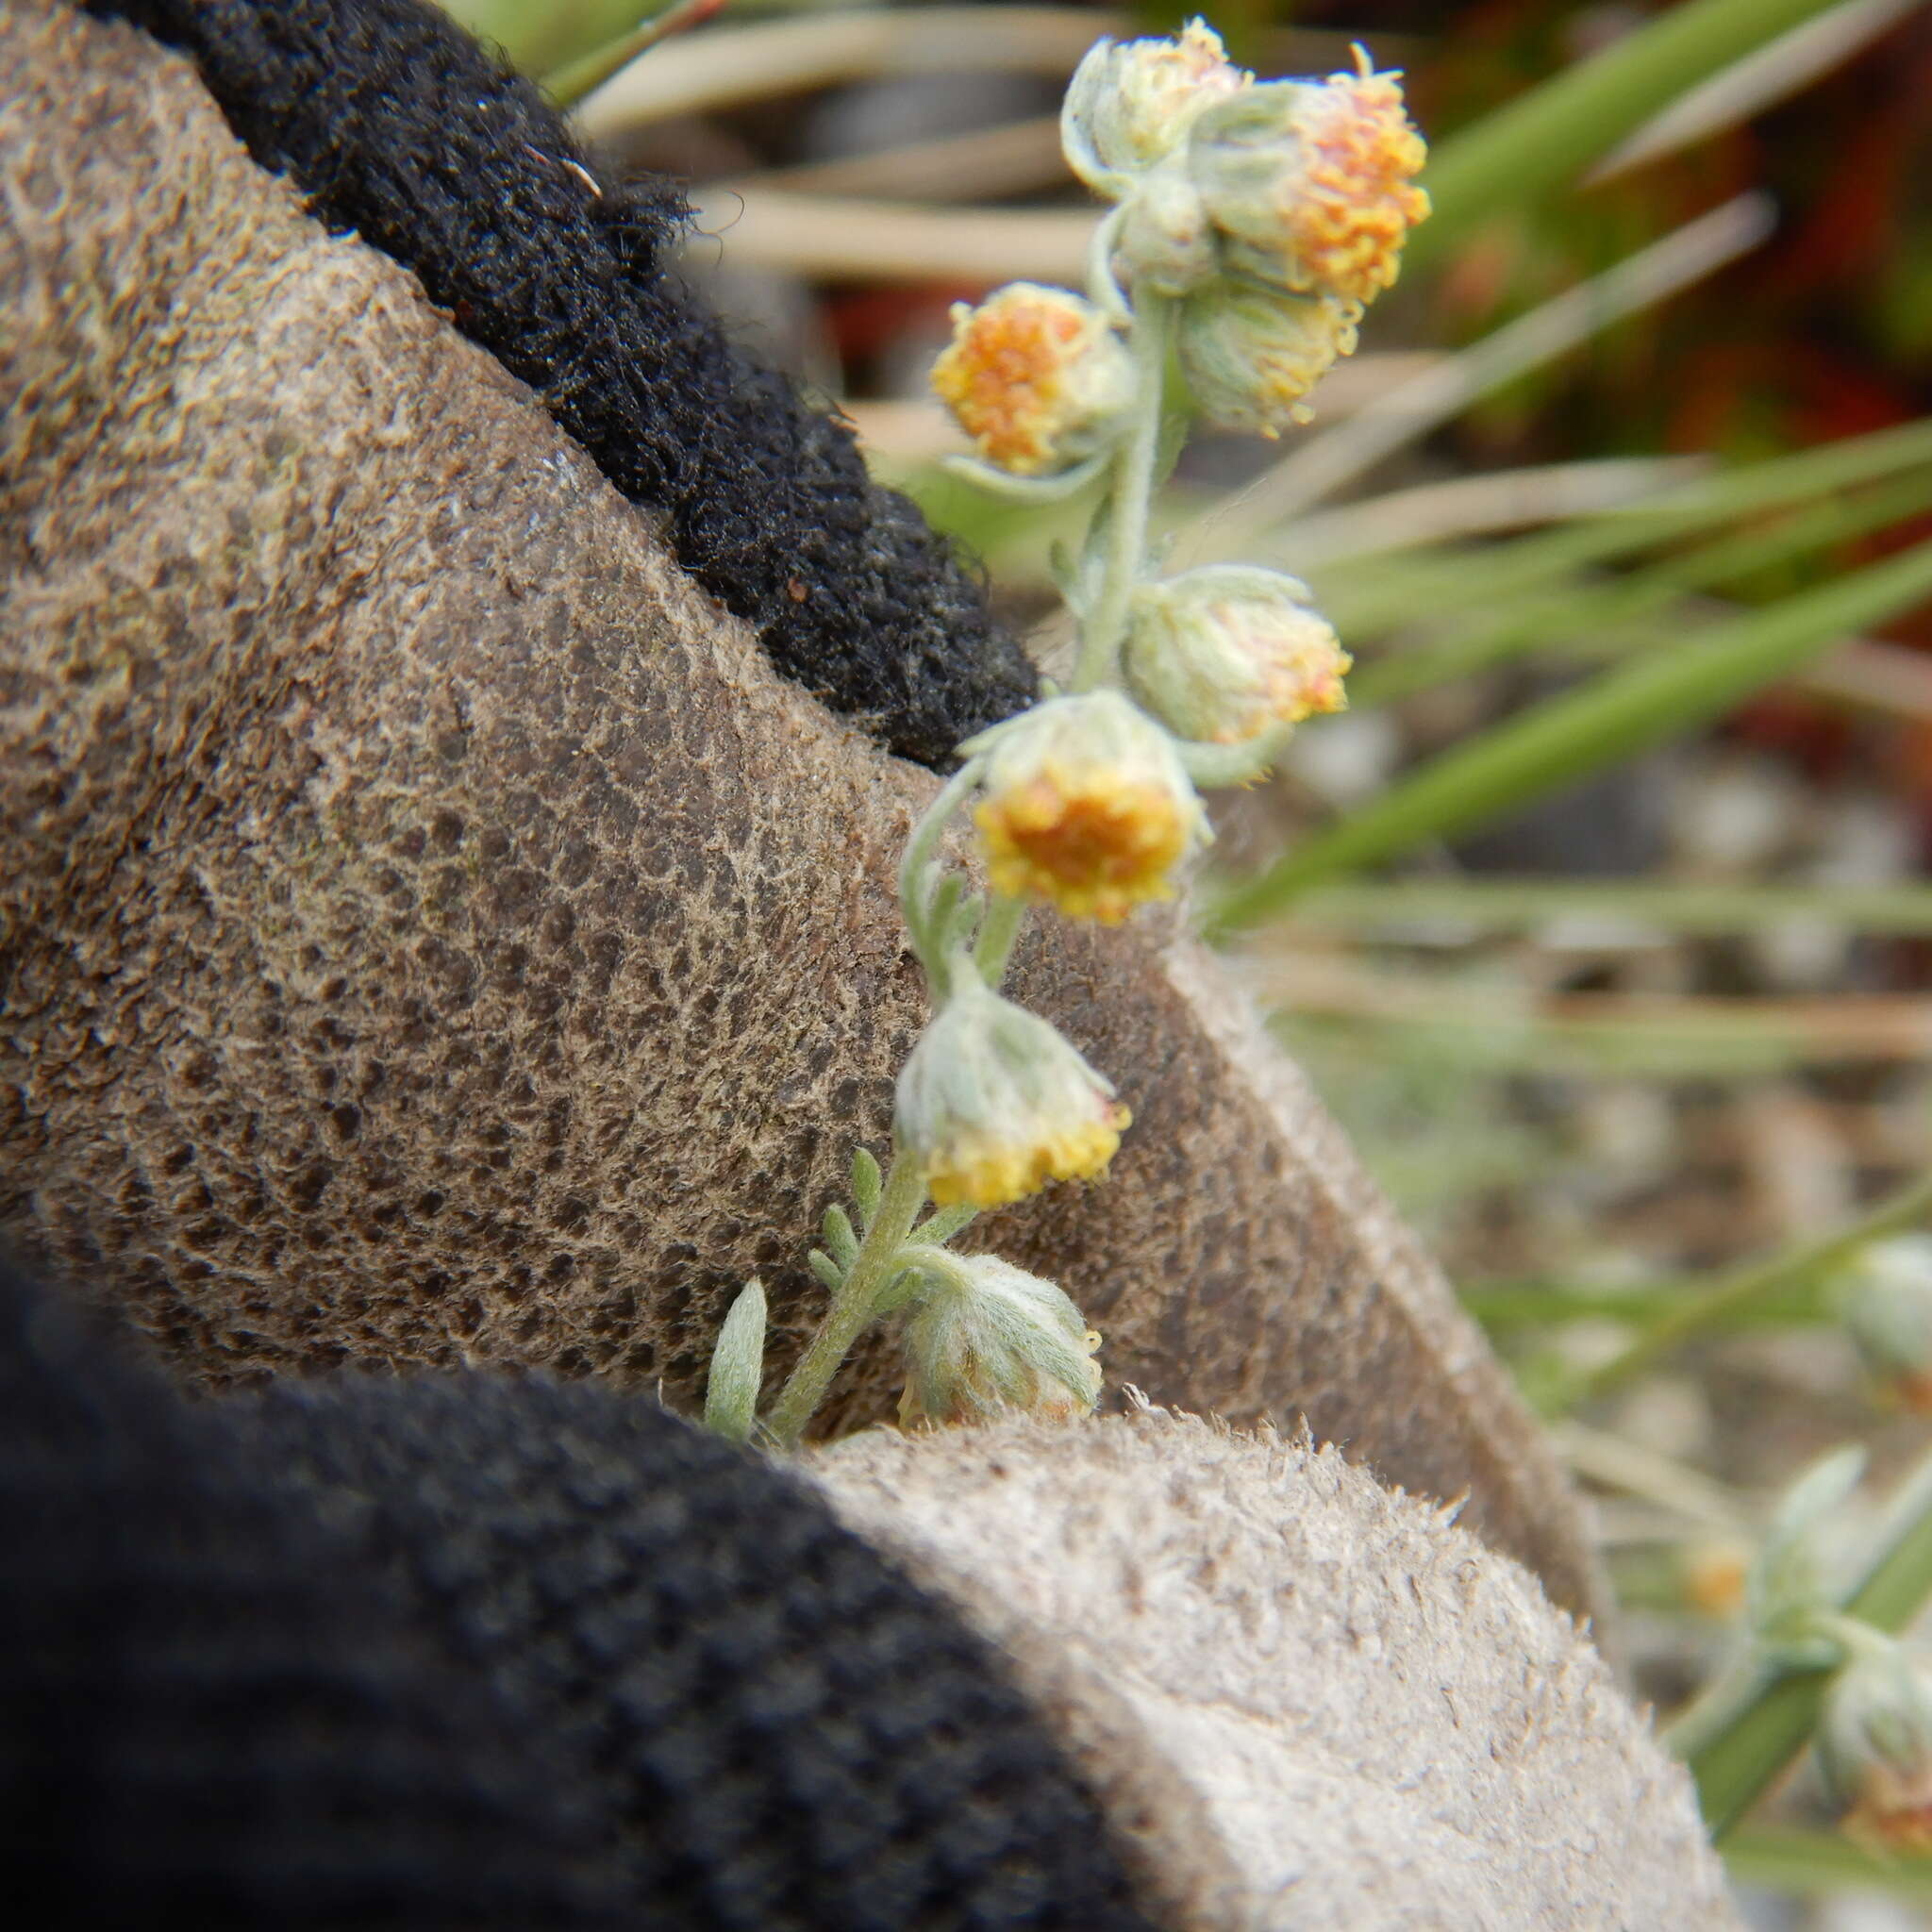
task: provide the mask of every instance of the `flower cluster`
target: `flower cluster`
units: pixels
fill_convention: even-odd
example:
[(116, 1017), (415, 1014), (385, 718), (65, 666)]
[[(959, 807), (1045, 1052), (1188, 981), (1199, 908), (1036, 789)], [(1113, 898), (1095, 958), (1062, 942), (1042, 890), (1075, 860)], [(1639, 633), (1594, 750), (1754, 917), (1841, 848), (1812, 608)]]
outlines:
[[(1161, 577), (1147, 558), (1171, 359), (1212, 420), (1273, 436), (1307, 415), (1303, 398), (1338, 358), (1353, 350), (1364, 305), (1394, 279), (1403, 236), (1427, 207), (1412, 181), (1424, 154), (1393, 79), (1367, 63), (1324, 81), (1257, 82), (1199, 20), (1172, 39), (1099, 43), (1073, 77), (1061, 122), (1069, 163), (1111, 207), (1097, 226), (1085, 295), (1021, 281), (954, 311), (954, 338), (934, 367), (932, 384), (977, 451), (962, 468), (982, 486), (1024, 502), (1053, 501), (1097, 483), (1101, 497), (1081, 557), (1061, 571), (1079, 638), (1069, 686), (959, 747), (961, 765), (912, 833), (901, 869), (905, 924), (936, 1005), (897, 1081), (891, 1171), (857, 1158), (853, 1191), (864, 1235), (835, 1207), (811, 1263), (834, 1298), (824, 1323), (762, 1427), (793, 1441), (852, 1338), (877, 1314), (904, 1314), (909, 1364), (907, 1420), (965, 1421), (1005, 1407), (1067, 1419), (1091, 1410), (1100, 1387), (1094, 1337), (1061, 1290), (987, 1257), (957, 1257), (943, 1244), (975, 1212), (1105, 1173), (1130, 1120), (1113, 1087), (1047, 1022), (999, 995), (1007, 958), (1030, 908), (1108, 926), (1176, 893), (1183, 871), (1212, 836), (1197, 787), (1257, 777), (1302, 722), (1341, 708), (1349, 658), (1300, 582), (1263, 567), (1213, 565)], [(715, 1372), (717, 1425), (745, 1438), (760, 1371), (764, 1304), (747, 1289)], [(976, 832), (980, 887), (943, 862), (944, 833), (956, 816)]]
[[(1218, 38), (1198, 19), (1173, 41), (1101, 42), (1082, 61), (1062, 108), (1063, 146), (1074, 173), (1115, 206), (1109, 268), (1134, 291), (1182, 298), (1176, 342), (1183, 373), (1202, 409), (1218, 425), (1273, 435), (1307, 418), (1306, 397), (1335, 361), (1354, 351), (1364, 307), (1395, 281), (1407, 232), (1428, 214), (1428, 196), (1413, 183), (1427, 151), (1405, 112), (1397, 75), (1374, 71), (1358, 47), (1357, 70), (1315, 81), (1261, 82), (1227, 61)], [(988, 461), (1021, 476), (1045, 474), (1082, 462), (1124, 425), (1124, 360), (1105, 306), (1023, 282), (999, 291), (978, 308), (955, 308), (955, 340), (935, 369), (935, 386)]]
[[(1063, 143), (1072, 168), (1114, 208), (1098, 231), (1089, 296), (1018, 282), (954, 313), (954, 340), (936, 364), (932, 382), (978, 452), (965, 470), (988, 487), (1031, 501), (1106, 476), (1108, 494), (1068, 593), (1082, 633), (1074, 686), (965, 744), (956, 796), (968, 800), (993, 908), (1045, 905), (1073, 920), (1112, 924), (1175, 892), (1180, 871), (1211, 836), (1196, 779), (1258, 774), (1290, 728), (1341, 706), (1349, 658), (1297, 581), (1262, 567), (1210, 566), (1162, 579), (1144, 570), (1145, 536), (1170, 345), (1196, 399), (1213, 420), (1272, 435), (1306, 415), (1303, 398), (1337, 358), (1354, 349), (1363, 305), (1393, 280), (1404, 234), (1427, 209), (1412, 180), (1424, 154), (1393, 79), (1368, 65), (1324, 81), (1262, 83), (1230, 62), (1213, 31), (1197, 20), (1173, 39), (1099, 43), (1079, 66), (1062, 110)], [(995, 1208), (1053, 1182), (1098, 1176), (1128, 1120), (1108, 1085), (1047, 1024), (1001, 999), (982, 976), (984, 940), (969, 957), (924, 864), (911, 866), (908, 920), (942, 1005), (900, 1078), (894, 1135), (936, 1202)], [(971, 1407), (988, 1391), (1011, 1403), (1024, 1381), (958, 1367), (991, 1314), (973, 1314), (961, 1276), (911, 1321), (917, 1413)]]
[(1134, 371), (1119, 338), (1094, 306), (1062, 291), (1015, 282), (974, 309), (961, 303), (954, 308), (956, 339), (932, 370), (932, 385), (989, 461), (1016, 475), (1033, 475), (1088, 456), (1104, 443), (1134, 398)]
[(1271, 435), (1306, 417), (1305, 396), (1337, 358), (1353, 352), (1364, 307), (1395, 281), (1407, 232), (1428, 214), (1427, 195), (1413, 184), (1427, 150), (1406, 115), (1397, 75), (1375, 72), (1358, 47), (1356, 70), (1321, 80), (1259, 82), (1226, 61), (1217, 38), (1198, 20), (1174, 42), (1101, 43), (1083, 61), (1062, 108), (1063, 142), (1071, 165), (1096, 192), (1119, 205), (1114, 266), (1130, 286), (1186, 299), (1178, 326), (1181, 365), (1200, 405), (1213, 421)]
[[(1767, 1670), (1831, 1673), (1813, 1742), (1820, 1772), (1848, 1833), (1890, 1852), (1932, 1853), (1932, 1662), (1909, 1645), (1844, 1607), (1855, 1579), (1874, 1560), (1860, 1529), (1856, 1492), (1866, 1460), (1861, 1448), (1832, 1451), (1802, 1473), (1778, 1504), (1745, 1581), (1743, 1645), (1730, 1679), (1750, 1690)], [(1707, 1695), (1705, 1703), (1721, 1711), (1724, 1701)]]

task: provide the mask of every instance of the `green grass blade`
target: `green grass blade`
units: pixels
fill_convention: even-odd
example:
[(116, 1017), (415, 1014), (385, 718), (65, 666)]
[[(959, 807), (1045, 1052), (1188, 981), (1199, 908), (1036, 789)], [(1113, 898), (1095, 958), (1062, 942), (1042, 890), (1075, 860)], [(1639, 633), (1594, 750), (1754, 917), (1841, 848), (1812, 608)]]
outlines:
[(1651, 746), (1712, 722), (1751, 693), (1797, 669), (1830, 645), (1932, 595), (1932, 543), (1926, 543), (1820, 588), (1719, 625), (1682, 653), (1648, 655), (1499, 725), (1467, 746), (1436, 758), (1374, 803), (1226, 894), (1210, 911), (1209, 929), (1219, 936), (1271, 917), (1314, 885), (1507, 814), (1547, 792), (1569, 787)]
[(500, 46), (521, 73), (539, 74), (591, 51), (635, 24), (653, 6), (650, 0), (438, 0), (441, 7), (478, 38)]
[(1306, 571), (1328, 615), (1348, 636), (1373, 634), (1421, 616), (1438, 616), (1474, 606), (1497, 607), (1572, 573), (1748, 516), (1819, 500), (1932, 461), (1932, 422), (1920, 422), (1751, 464), (1681, 485), (1639, 507), (1607, 512), (1507, 542), (1400, 559), (1375, 558), (1357, 569)]
[[(1359, 707), (1391, 702), (1562, 641), (1586, 638), (1665, 613), (1679, 599), (1893, 524), (1932, 505), (1932, 469), (1850, 495), (1836, 494), (1790, 513), (1780, 525), (1728, 533), (1688, 553), (1608, 581), (1572, 582), (1542, 596), (1525, 596), (1496, 618), (1472, 615), (1416, 647), (1402, 650), (1363, 667), (1349, 683), (1351, 704)], [(1684, 635), (1672, 625), (1655, 635)]]
[(1878, 1857), (1833, 1833), (1781, 1826), (1740, 1829), (1728, 1836), (1723, 1848), (1726, 1868), (1734, 1881), (1775, 1891), (1821, 1898), (1857, 1890), (1878, 1892), (1906, 1903), (1932, 1907), (1932, 1862), (1922, 1858)]
[(1408, 241), (1406, 258), (1411, 267), (1426, 265), (1460, 245), (1472, 228), (1491, 217), (1562, 192), (1591, 161), (1608, 152), (1671, 100), (1836, 3), (1832, 0), (1688, 0), (1590, 58), (1577, 63), (1437, 144), (1424, 178), (1435, 211)]
[[(1610, 1321), (1639, 1327), (1665, 1320), (1697, 1292), (1697, 1282), (1682, 1281), (1628, 1288), (1593, 1288), (1530, 1281), (1472, 1284), (1458, 1289), (1458, 1297), (1467, 1312), (1492, 1335), (1520, 1329), (1559, 1326), (1580, 1320)], [(1738, 1309), (1721, 1324), (1726, 1331), (1813, 1325), (1826, 1318), (1826, 1297), (1815, 1282), (1796, 1282)]]
[(1393, 932), (1447, 924), (1485, 933), (1527, 931), (1558, 921), (1652, 928), (1687, 936), (1764, 932), (1795, 922), (1824, 924), (1867, 934), (1932, 935), (1932, 886), (1726, 885), (1717, 883), (1488, 877), (1457, 881), (1428, 879), (1354, 881), (1321, 888), (1294, 906), (1291, 917), (1297, 925), (1355, 932)]
[(1829, 1279), (1871, 1242), (1920, 1225), (1932, 1214), (1932, 1176), (1921, 1176), (1904, 1186), (1850, 1222), (1821, 1238), (1793, 1245), (1764, 1261), (1749, 1263), (1716, 1277), (1682, 1299), (1617, 1355), (1570, 1377), (1563, 1386), (1551, 1391), (1550, 1407), (1563, 1409), (1624, 1386), (1690, 1342), (1726, 1325), (1763, 1300)]

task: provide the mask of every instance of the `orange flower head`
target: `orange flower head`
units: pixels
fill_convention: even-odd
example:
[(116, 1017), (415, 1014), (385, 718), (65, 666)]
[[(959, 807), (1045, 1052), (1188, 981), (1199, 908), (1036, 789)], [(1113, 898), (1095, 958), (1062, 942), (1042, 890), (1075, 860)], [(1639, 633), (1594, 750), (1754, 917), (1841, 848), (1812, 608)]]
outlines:
[(1723, 1541), (1700, 1545), (1684, 1556), (1681, 1576), (1685, 1600), (1699, 1615), (1725, 1623), (1737, 1617), (1745, 1608), (1750, 1562), (1748, 1552), (1733, 1542)]
[(1429, 213), (1428, 195), (1412, 182), (1426, 158), (1426, 144), (1407, 116), (1397, 75), (1375, 72), (1358, 46), (1357, 69), (1319, 83), (1277, 82), (1255, 88), (1206, 111), (1194, 122), (1190, 161), (1224, 242), (1224, 258), (1229, 270), (1295, 292), (1321, 293), (1361, 306), (1395, 282), (1406, 235)]
[(1069, 917), (1109, 924), (1123, 922), (1138, 904), (1173, 897), (1175, 872), (1185, 858), (1209, 835), (1199, 801), (1165, 732), (1116, 691), (1101, 691), (1049, 700), (976, 741), (989, 755), (984, 798), (975, 814), (993, 889), (1009, 896), (1051, 903)]
[(1847, 1835), (1890, 1852), (1919, 1857), (1932, 1854), (1932, 1772), (1924, 1769), (1906, 1774), (1883, 1764), (1870, 1768), (1856, 1799), (1841, 1824)]
[(1095, 453), (1115, 433), (1134, 397), (1135, 380), (1130, 356), (1099, 308), (1060, 290), (1015, 282), (974, 308), (961, 303), (953, 309), (954, 340), (933, 366), (932, 386), (987, 461), (1013, 475), (1029, 476), (1058, 472)]

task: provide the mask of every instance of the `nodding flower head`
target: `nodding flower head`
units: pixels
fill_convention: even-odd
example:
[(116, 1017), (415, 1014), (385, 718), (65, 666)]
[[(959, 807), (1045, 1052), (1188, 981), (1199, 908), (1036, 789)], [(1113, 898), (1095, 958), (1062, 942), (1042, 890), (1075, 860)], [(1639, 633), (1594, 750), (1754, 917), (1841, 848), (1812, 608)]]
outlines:
[(1210, 107), (1193, 120), (1188, 164), (1222, 240), (1224, 266), (1229, 271), (1297, 293), (1324, 293), (1363, 305), (1395, 281), (1407, 232), (1428, 215), (1428, 196), (1412, 183), (1426, 158), (1426, 143), (1407, 117), (1397, 75), (1374, 72), (1358, 47), (1357, 69), (1319, 82), (1279, 81), (1253, 87)]
[(1293, 578), (1263, 567), (1208, 566), (1136, 590), (1124, 664), (1129, 684), (1147, 708), (1184, 739), (1225, 744), (1246, 743), (1270, 729), (1345, 707), (1342, 679), (1352, 663), (1326, 620), (1309, 605), (1306, 588)]
[(1097, 42), (1083, 58), (1069, 87), (1062, 108), (1062, 147), (1072, 169), (1099, 193), (1120, 200), (1131, 190), (1134, 175), (1176, 149), (1202, 110), (1251, 84), (1253, 75), (1228, 62), (1220, 38), (1198, 17), (1174, 38)]
[(969, 971), (960, 974), (951, 996), (911, 1053), (898, 1079), (894, 1121), (896, 1141), (923, 1164), (927, 1190), (936, 1203), (990, 1208), (1024, 1198), (1056, 1180), (1096, 1177), (1107, 1167), (1131, 1117), (1108, 1083), (1047, 1023), (991, 991)]
[(1110, 924), (1124, 920), (1137, 904), (1172, 897), (1180, 863), (1210, 836), (1203, 808), (1167, 733), (1118, 691), (1101, 690), (1047, 700), (969, 742), (965, 750), (985, 755), (984, 798), (975, 814), (992, 886), (1008, 896), (1050, 902), (1067, 916)]
[(1876, 1642), (1841, 1670), (1828, 1691), (1816, 1740), (1820, 1764), (1827, 1783), (1845, 1810), (1843, 1824), (1847, 1832), (1894, 1850), (1922, 1854), (1932, 1850), (1932, 1688), (1924, 1664), (1901, 1644)]
[(1223, 277), (1191, 294), (1181, 308), (1177, 345), (1182, 373), (1205, 414), (1220, 426), (1276, 437), (1284, 428), (1309, 421), (1312, 413), (1304, 399), (1339, 358), (1354, 353), (1361, 305), (1328, 295), (1291, 295)]
[(991, 1256), (957, 1256), (939, 1249), (929, 1269), (922, 1269), (921, 1296), (906, 1329), (909, 1377), (899, 1407), (902, 1425), (968, 1424), (1016, 1411), (1050, 1421), (1072, 1422), (1091, 1412), (1101, 1390), (1101, 1370), (1092, 1356), (1102, 1338), (1089, 1327), (1077, 1307), (1059, 1287)]
[(1135, 397), (1136, 379), (1130, 356), (1106, 318), (1094, 305), (1064, 291), (1022, 282), (1008, 285), (978, 306), (955, 305), (953, 341), (935, 362), (931, 384), (988, 461), (1016, 475), (1035, 475), (1061, 471), (1093, 454), (1118, 432)]

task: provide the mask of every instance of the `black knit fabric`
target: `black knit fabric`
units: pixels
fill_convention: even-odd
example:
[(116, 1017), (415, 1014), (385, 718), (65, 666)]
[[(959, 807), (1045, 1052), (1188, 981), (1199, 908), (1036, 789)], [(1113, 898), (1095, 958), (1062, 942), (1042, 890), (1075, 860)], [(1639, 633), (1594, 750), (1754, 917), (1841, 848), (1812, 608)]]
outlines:
[(768, 1932), (1031, 1927), (1146, 1932), (1096, 1809), (987, 1646), (778, 1472), (705, 1437), (643, 1400), (597, 1387), (471, 1375), (307, 1385), (190, 1409), (146, 1372), (122, 1365), (75, 1313), (0, 1276), (0, 1890), (37, 1900), (35, 1926), (634, 1926)]
[(588, 162), (531, 85), (508, 75), (426, 0), (92, 0), (92, 11), (125, 16), (192, 55), (238, 134), (262, 164), (290, 175), (331, 225), (354, 231), (412, 270), (458, 327), (525, 382), (625, 496), (661, 514), (677, 558), (727, 608), (755, 624), (775, 666), (908, 757), (941, 765), (962, 739), (1031, 701), (1035, 674), (1014, 642), (991, 626), (981, 594), (907, 498), (870, 484), (847, 425), (806, 408), (784, 380), (737, 351), (665, 265), (689, 211), (673, 185), (656, 178), (594, 188), (575, 171)]
[(545, 1765), (542, 1738), (524, 1735), (425, 1627), (413, 1626), (359, 1551), (353, 1523), (329, 1528), (282, 1492), (214, 1415), (188, 1411), (158, 1383), (120, 1364), (91, 1324), (0, 1277), (0, 1893), (37, 1928), (447, 1928), (619, 1927), (624, 1895), (584, 1794)]

